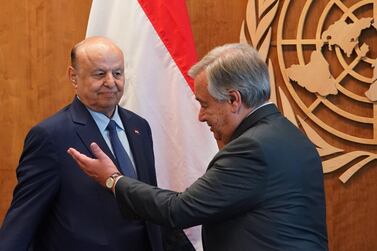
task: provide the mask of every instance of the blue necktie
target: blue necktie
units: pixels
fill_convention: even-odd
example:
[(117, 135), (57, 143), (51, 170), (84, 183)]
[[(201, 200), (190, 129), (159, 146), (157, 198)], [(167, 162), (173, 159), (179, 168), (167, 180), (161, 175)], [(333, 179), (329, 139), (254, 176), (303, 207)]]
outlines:
[(119, 168), (122, 173), (127, 176), (133, 178), (137, 179), (137, 175), (132, 163), (127, 153), (122, 145), (117, 133), (116, 127), (116, 123), (114, 120), (110, 120), (109, 125), (108, 123), (107, 130), (109, 131), (109, 135), (112, 148)]

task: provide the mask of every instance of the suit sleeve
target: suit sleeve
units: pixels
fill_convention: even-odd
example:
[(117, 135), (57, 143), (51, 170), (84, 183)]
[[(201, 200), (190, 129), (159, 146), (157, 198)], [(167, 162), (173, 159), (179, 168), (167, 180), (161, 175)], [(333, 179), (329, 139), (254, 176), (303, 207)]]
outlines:
[(252, 142), (239, 140), (235, 147), (229, 146), (216, 156), (206, 173), (182, 193), (157, 188), (132, 179), (127, 177), (122, 177), (118, 182), (116, 186), (116, 198), (122, 209), (125, 213), (131, 216), (138, 216), (156, 223), (176, 228), (184, 228), (196, 225), (222, 221), (249, 210), (259, 202), (260, 193), (264, 191), (264, 175), (265, 163), (264, 158), (257, 144)]
[(57, 164), (56, 148), (47, 133), (41, 127), (34, 127), (29, 133), (25, 140), (24, 147), (17, 170), (17, 178), (18, 182), (13, 194), (13, 199), (0, 230), (0, 250), (15, 250), (22, 251), (27, 250), (32, 242), (37, 230), (50, 206), (58, 190), (59, 182), (59, 178)]

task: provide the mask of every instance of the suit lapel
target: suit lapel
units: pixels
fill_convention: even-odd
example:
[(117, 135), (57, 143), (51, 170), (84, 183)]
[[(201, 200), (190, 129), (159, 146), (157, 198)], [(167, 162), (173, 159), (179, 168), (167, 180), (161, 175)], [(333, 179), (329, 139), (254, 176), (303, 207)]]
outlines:
[(98, 128), (94, 120), (84, 105), (76, 97), (72, 104), (71, 108), (72, 119), (75, 125), (76, 131), (79, 137), (87, 148), (91, 154), (90, 144), (94, 142), (98, 144), (101, 149), (111, 158), (114, 163), (116, 163), (113, 155), (107, 144), (103, 138), (101, 133)]
[[(71, 106), (71, 113), (73, 122), (75, 125), (76, 131), (79, 137), (88, 150), (91, 154), (90, 145), (92, 142), (96, 142), (100, 147), (111, 159), (115, 163), (116, 163), (115, 159), (110, 149), (101, 134), (94, 120), (84, 105), (76, 97)], [(140, 168), (143, 162), (142, 160), (144, 151), (143, 143), (146, 136), (146, 132), (144, 132), (135, 119), (123, 109), (119, 107), (118, 111), (126, 132), (130, 147), (132, 152), (136, 170), (137, 170), (139, 180), (144, 181), (148, 181), (148, 177), (147, 168)]]

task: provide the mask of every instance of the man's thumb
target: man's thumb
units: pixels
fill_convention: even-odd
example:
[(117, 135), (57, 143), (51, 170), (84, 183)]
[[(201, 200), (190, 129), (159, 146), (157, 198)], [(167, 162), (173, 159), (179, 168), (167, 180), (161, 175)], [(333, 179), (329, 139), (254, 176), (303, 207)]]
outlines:
[(90, 144), (90, 147), (92, 152), (97, 159), (102, 159), (106, 158), (107, 155), (105, 154), (97, 144), (93, 142), (93, 143)]

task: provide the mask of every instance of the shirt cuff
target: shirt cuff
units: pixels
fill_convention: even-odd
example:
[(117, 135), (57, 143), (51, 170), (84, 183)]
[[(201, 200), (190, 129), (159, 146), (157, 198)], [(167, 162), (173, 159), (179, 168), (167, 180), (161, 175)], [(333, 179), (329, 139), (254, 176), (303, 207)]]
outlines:
[(114, 183), (113, 188), (112, 186), (112, 191), (114, 195), (115, 197), (116, 195), (116, 193), (115, 188), (117, 184), (117, 183), (119, 180), (119, 179), (123, 177), (123, 175), (119, 175), (121, 176), (116, 177)]

